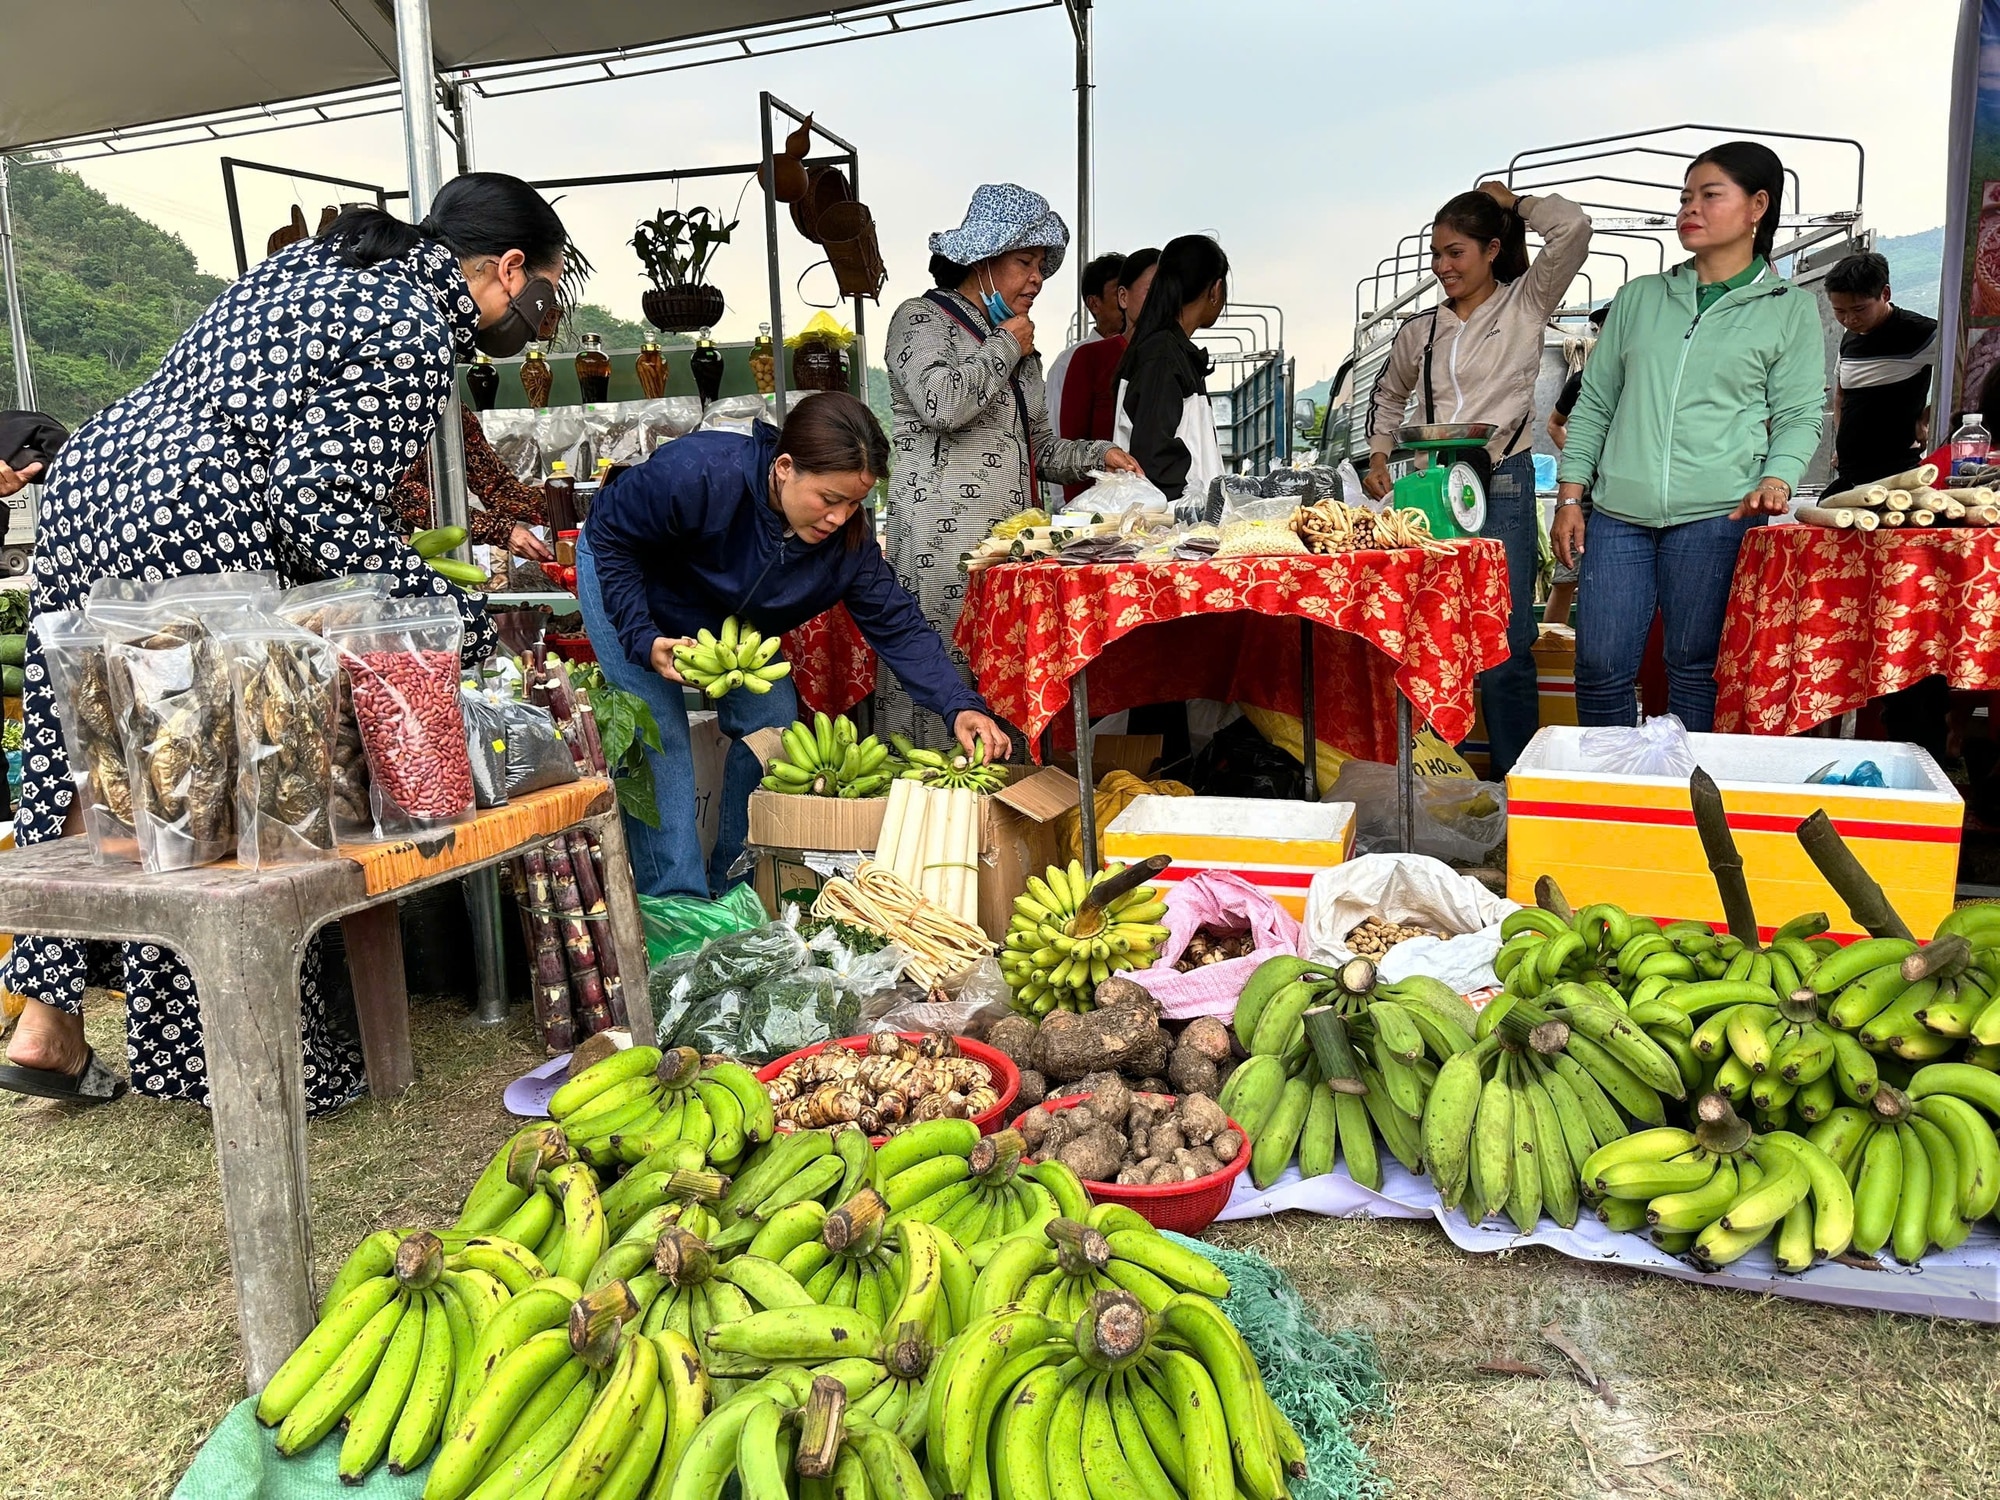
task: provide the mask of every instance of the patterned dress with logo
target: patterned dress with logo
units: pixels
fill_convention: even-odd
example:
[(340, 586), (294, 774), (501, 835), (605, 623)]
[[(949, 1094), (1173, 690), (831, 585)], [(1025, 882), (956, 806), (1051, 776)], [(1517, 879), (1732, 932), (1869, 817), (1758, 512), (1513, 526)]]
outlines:
[[(404, 258), (364, 269), (348, 266), (323, 244), (306, 240), (270, 257), (231, 285), (170, 349), (152, 379), (84, 424), (65, 446), (47, 481), (31, 572), (31, 614), (80, 607), (100, 577), (162, 579), (188, 574), (270, 569), (287, 585), (369, 570), (392, 574), (399, 595), (452, 597), (466, 619), (466, 661), (490, 655), (496, 640), (481, 605), (453, 589), (404, 545), (379, 508), (430, 437), (447, 401), (456, 357), (468, 356), (480, 316), (452, 254), (437, 242), (423, 241)], [(207, 1102), (200, 1013), (191, 974), (179, 957), (156, 946), (26, 937), (8, 957), (4, 984), (16, 993), (79, 1014), (86, 985), (124, 991), (127, 1008), (127, 1060), (133, 1089), (153, 1097)], [(61, 836), (74, 792), (43, 656), (31, 629), (25, 667), (23, 780), (16, 839), (25, 846)], [(321, 997), (319, 947), (313, 944), (300, 977), (304, 1077), (309, 1109), (333, 1109), (359, 1091), (363, 1069), (356, 1045), (328, 1024)]]
[[(966, 587), (958, 560), (998, 522), (1032, 505), (1037, 481), (1081, 482), (1102, 460), (1109, 443), (1057, 438), (1049, 418), (1041, 356), (1023, 355), (1011, 334), (995, 330), (983, 309), (955, 292), (939, 291), (902, 303), (892, 318), (885, 346), (892, 405), (893, 472), (886, 506), (886, 554), (900, 582), (916, 596), (926, 617), (950, 643)], [(878, 687), (877, 732), (905, 734), (918, 743), (939, 747), (949, 742), (948, 727), (918, 710), (885, 666)], [(954, 644), (951, 657), (967, 682), (972, 680), (963, 655)]]

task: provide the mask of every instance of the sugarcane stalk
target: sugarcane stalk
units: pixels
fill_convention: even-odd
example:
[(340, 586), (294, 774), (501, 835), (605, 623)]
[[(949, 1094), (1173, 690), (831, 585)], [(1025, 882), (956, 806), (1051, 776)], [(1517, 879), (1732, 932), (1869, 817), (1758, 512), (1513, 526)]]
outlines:
[(1865, 870), (1821, 808), (1801, 823), (1795, 833), (1821, 874), (1846, 904), (1854, 921), (1873, 937), (1892, 937), (1915, 941), (1915, 935), (1892, 906), (1880, 884)]
[(1698, 767), (1690, 775), (1690, 798), (1695, 821), (1709, 866), (1723, 904), (1728, 931), (1753, 951), (1760, 947), (1759, 932), (1741, 858), (1726, 820), (1726, 811), (1718, 788), (1709, 773)]
[(582, 902), (582, 910), (586, 915), (599, 916), (606, 912), (606, 904), (597, 868), (598, 856), (591, 835), (578, 829), (569, 833), (566, 837), (570, 862)]
[(580, 686), (573, 686), (572, 690), (576, 708), (577, 717), (593, 770), (596, 774), (603, 775), (608, 773), (608, 766), (596, 725), (594, 711), (587, 690)]
[[(616, 1025), (623, 1027), (630, 1024), (616, 941), (607, 934), (606, 940), (597, 944), (597, 958), (607, 1002)], [(580, 833), (574, 836), (582, 840), (583, 857), (572, 854), (572, 863), (581, 885), (586, 867), (597, 893), (593, 900), (587, 889), (584, 894), (589, 910), (594, 914), (605, 913), (603, 856), (601, 848), (594, 837)]]
[(552, 914), (548, 869), (544, 849), (537, 847), (524, 852), (521, 863), (525, 878), (519, 903), (526, 929), (524, 936), (533, 959), (535, 1010), (545, 1045), (554, 1053), (571, 1050), (577, 1038), (568, 977), (560, 935)]

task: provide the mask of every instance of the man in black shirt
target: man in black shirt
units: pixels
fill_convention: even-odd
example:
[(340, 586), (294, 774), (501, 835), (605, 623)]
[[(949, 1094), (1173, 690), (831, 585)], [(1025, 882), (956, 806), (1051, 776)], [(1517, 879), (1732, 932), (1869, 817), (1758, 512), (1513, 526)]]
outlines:
[(1840, 345), (1835, 401), (1835, 478), (1828, 484), (1829, 493), (1871, 483), (1914, 466), (1922, 457), (1929, 423), (1930, 389), (1940, 353), (1937, 321), (1891, 304), (1888, 261), (1879, 253), (1867, 252), (1846, 257), (1829, 271), (1824, 284), (1834, 317), (1847, 332)]

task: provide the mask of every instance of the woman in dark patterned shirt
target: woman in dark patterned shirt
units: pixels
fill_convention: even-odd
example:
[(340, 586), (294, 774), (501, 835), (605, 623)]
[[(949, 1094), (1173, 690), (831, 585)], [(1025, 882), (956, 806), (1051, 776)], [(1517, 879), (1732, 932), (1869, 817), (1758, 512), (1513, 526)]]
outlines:
[[(185, 574), (272, 569), (286, 585), (362, 571), (391, 574), (399, 595), (451, 597), (465, 618), (465, 661), (481, 661), (496, 645), (481, 602), (454, 589), (402, 542), (380, 507), (430, 437), (445, 406), (456, 363), (477, 348), (508, 355), (556, 323), (565, 234), (557, 214), (523, 181), (498, 174), (468, 174), (445, 185), (422, 224), (411, 227), (374, 208), (349, 210), (320, 237), (287, 247), (233, 283), (170, 350), (150, 380), (79, 428), (48, 474), (32, 568), (31, 614), (81, 606), (98, 578), (163, 579)], [(0, 1082), (16, 1092), (86, 1101), (111, 1097), (122, 1085), (87, 1048), (81, 1011), (87, 984), (125, 991), (128, 1071), (134, 1089), (159, 1098), (207, 1101), (201, 1020), (192, 978), (182, 959), (155, 946), (28, 937), (8, 957), (4, 985), (27, 1000)], [(73, 788), (40, 645), (31, 631), (25, 671), (23, 784), (17, 838), (24, 846), (60, 837), (71, 809)], [(358, 1049), (329, 1027), (320, 999), (317, 945), (300, 975), (307, 1106), (321, 1112), (351, 1099), (363, 1081)]]

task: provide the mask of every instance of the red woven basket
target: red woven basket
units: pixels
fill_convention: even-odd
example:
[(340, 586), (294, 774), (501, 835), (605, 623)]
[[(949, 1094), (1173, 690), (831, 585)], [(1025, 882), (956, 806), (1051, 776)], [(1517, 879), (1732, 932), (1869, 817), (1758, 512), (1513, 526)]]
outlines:
[[(973, 1117), (982, 1134), (992, 1134), (1000, 1128), (1019, 1091), (1020, 1077), (1018, 1068), (1005, 1054), (985, 1044), (966, 1037), (956, 1039), (962, 1054), (986, 1065), (990, 1071), (999, 1097), (993, 1107)], [(817, 1054), (830, 1046), (843, 1046), (856, 1051), (865, 1051), (872, 1038), (865, 1035), (828, 1041), (797, 1050), (775, 1060), (756, 1071), (759, 1081), (768, 1084), (789, 1064), (799, 1059)], [(923, 1032), (899, 1032), (900, 1037), (914, 1043), (921, 1039)], [(870, 1138), (879, 1146), (887, 1140), (887, 1135)], [(780, 1125), (782, 1131), (793, 1127)]]
[[(1247, 1134), (1232, 1118), (1228, 1124), (1244, 1135), (1244, 1145), (1233, 1160), (1218, 1171), (1186, 1183), (1153, 1185), (1126, 1185), (1088, 1181), (1083, 1184), (1093, 1200), (1118, 1203), (1130, 1207), (1157, 1228), (1192, 1235), (1209, 1226), (1228, 1203), (1236, 1179), (1248, 1165), (1250, 1152)], [(1080, 1095), (1045, 1101), (1040, 1107), (1051, 1112), (1071, 1109), (1087, 1101), (1089, 1095)], [(1149, 1096), (1172, 1099), (1177, 1096)]]

